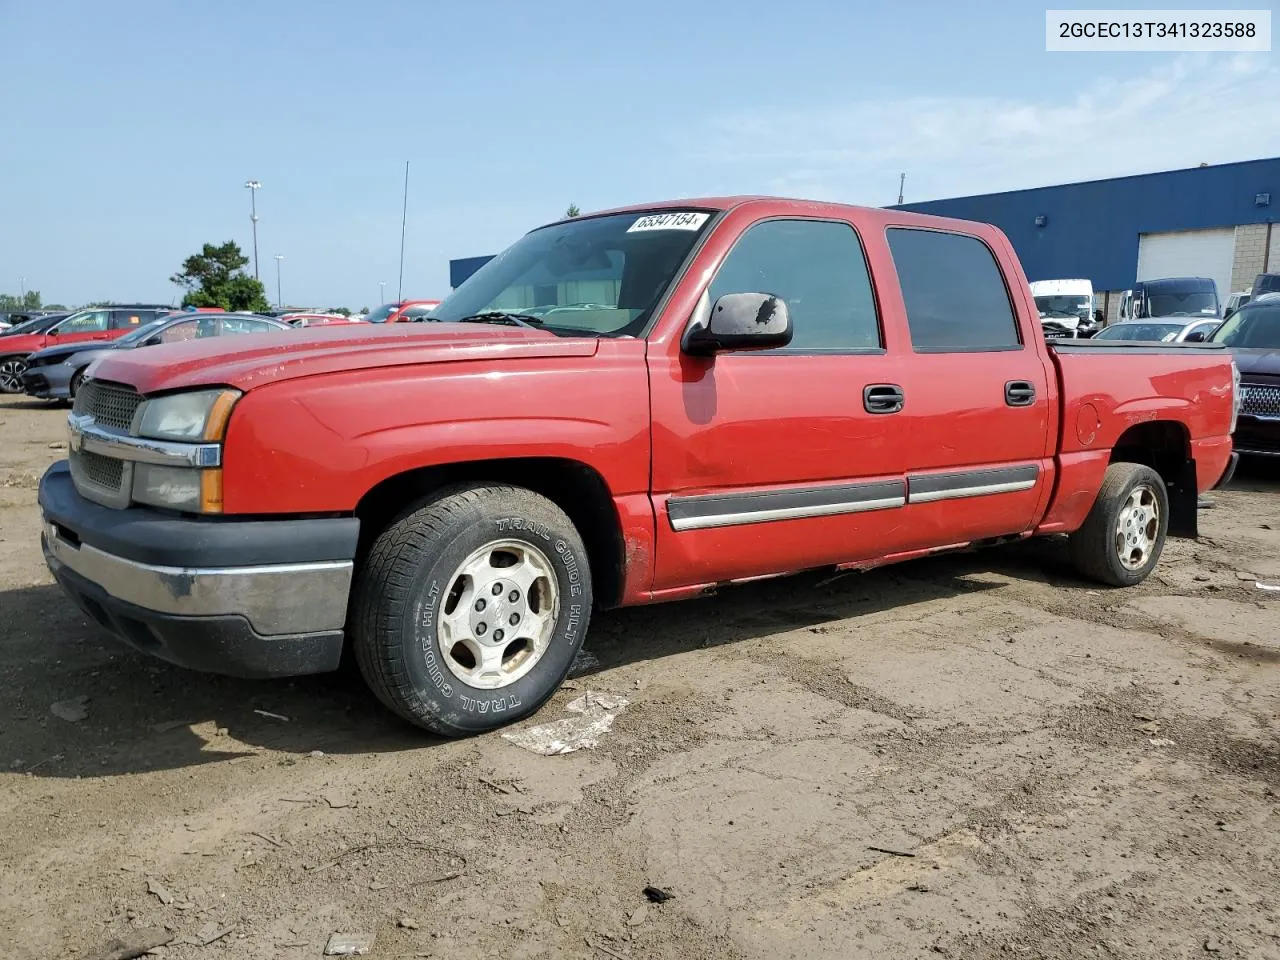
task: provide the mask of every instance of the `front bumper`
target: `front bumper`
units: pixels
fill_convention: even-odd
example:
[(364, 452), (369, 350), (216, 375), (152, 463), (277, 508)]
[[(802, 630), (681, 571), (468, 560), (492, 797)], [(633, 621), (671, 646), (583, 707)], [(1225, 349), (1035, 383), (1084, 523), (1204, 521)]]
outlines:
[(49, 569), (70, 597), (98, 626), (136, 649), (193, 669), (244, 677), (288, 676), (336, 670), (340, 657), (359, 523), (353, 518), (248, 521), (187, 519), (144, 508), (114, 510), (85, 500), (74, 488), (66, 461), (53, 465), (40, 481), (39, 500), (44, 521), (42, 544)]
[(1242, 413), (1238, 418), (1236, 430), (1233, 436), (1234, 446), (1239, 453), (1252, 456), (1280, 457), (1280, 418), (1270, 417), (1258, 417)]
[(22, 375), (23, 388), (27, 395), (43, 399), (68, 399), (70, 395), (70, 381), (75, 372), (65, 364), (50, 364), (45, 366), (28, 367)]

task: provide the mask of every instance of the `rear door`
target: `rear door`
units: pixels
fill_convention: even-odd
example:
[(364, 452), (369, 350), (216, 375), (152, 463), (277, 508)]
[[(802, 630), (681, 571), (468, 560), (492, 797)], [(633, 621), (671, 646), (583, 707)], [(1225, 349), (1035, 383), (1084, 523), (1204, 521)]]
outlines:
[[(906, 443), (899, 411), (890, 396), (899, 383), (899, 358), (886, 350), (863, 242), (850, 221), (804, 217), (763, 218), (745, 227), (706, 283), (702, 310), (728, 293), (765, 292), (786, 301), (795, 327), (792, 344), (782, 349), (692, 357), (680, 352), (679, 338), (650, 346), (649, 363), (652, 412), (652, 490), (657, 520), (654, 590), (659, 591), (694, 584), (740, 579), (892, 553), (901, 537)], [(868, 387), (881, 391), (864, 400)]]
[(1026, 531), (1034, 524), (1043, 495), (1052, 482), (1054, 445), (1050, 434), (1057, 402), (1057, 380), (1039, 343), (1026, 341), (1039, 334), (1018, 320), (1012, 292), (1021, 289), (1021, 277), (1005, 277), (993, 248), (981, 236), (912, 227), (889, 227), (885, 234), (903, 300), (912, 353), (904, 362), (905, 427), (911, 438), (907, 462), (908, 502), (906, 516), (913, 547), (931, 547)]

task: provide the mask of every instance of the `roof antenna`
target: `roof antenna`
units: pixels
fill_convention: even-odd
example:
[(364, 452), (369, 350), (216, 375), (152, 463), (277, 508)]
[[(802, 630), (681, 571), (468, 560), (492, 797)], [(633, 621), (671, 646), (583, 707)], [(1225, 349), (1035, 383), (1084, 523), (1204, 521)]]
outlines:
[(905, 172), (900, 174), (900, 181), (899, 192), (897, 200), (898, 205), (903, 204), (904, 200), (903, 190), (905, 182)]

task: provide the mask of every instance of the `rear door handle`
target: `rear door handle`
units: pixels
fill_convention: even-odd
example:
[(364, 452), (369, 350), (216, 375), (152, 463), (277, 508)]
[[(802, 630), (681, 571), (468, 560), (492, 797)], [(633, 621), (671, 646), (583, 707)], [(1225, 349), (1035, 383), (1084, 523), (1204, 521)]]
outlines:
[(1036, 392), (1034, 384), (1028, 381), (1015, 380), (1005, 383), (1005, 401), (1007, 405), (1014, 407), (1030, 406), (1035, 402)]
[(872, 384), (865, 387), (863, 392), (864, 408), (868, 413), (877, 414), (892, 414), (900, 411), (904, 408), (905, 398), (902, 388), (894, 384)]

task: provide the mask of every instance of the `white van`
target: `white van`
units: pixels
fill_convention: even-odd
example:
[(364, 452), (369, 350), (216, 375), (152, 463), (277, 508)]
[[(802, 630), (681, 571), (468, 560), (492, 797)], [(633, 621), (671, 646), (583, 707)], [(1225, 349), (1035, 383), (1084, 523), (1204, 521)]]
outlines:
[(1081, 324), (1088, 326), (1092, 321), (1094, 313), (1094, 294), (1091, 281), (1087, 279), (1057, 279), (1030, 282), (1030, 286), (1046, 336), (1079, 337)]

